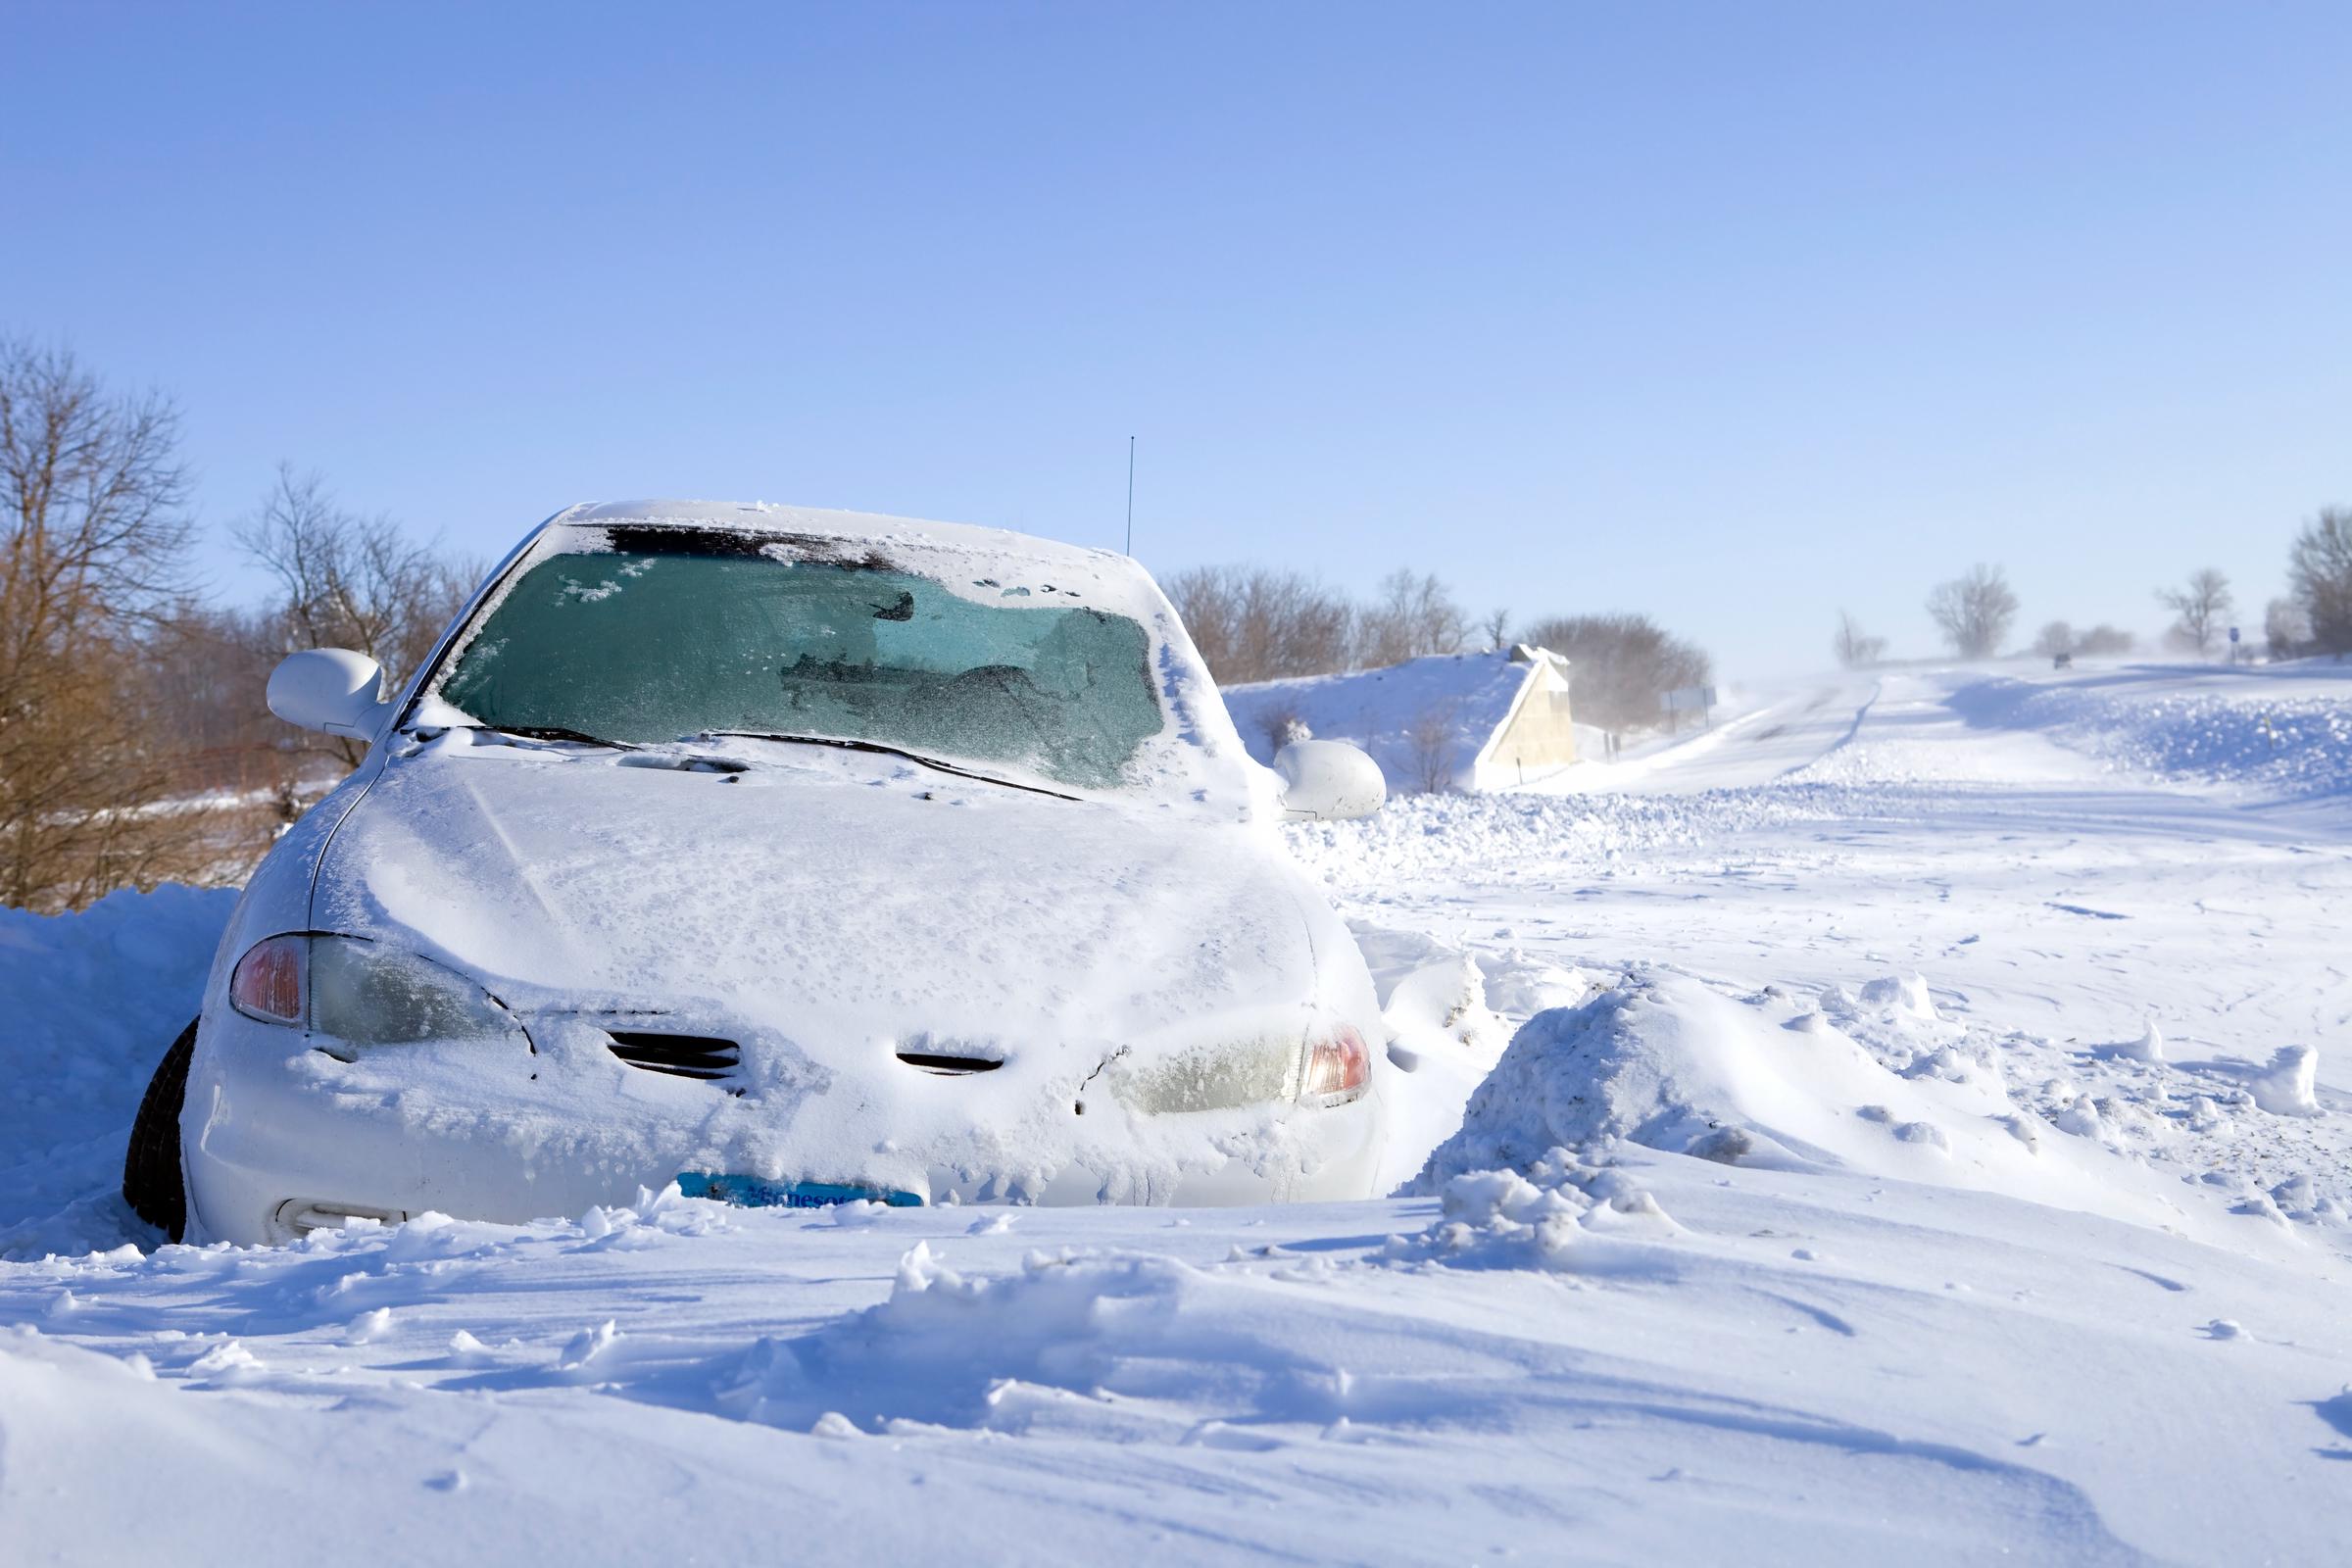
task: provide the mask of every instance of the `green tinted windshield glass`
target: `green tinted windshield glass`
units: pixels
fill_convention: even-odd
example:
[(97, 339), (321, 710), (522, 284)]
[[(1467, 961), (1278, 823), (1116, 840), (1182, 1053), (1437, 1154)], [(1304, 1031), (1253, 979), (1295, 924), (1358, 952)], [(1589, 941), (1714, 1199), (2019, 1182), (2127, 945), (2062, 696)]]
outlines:
[(705, 731), (775, 732), (884, 744), (947, 761), (1006, 764), (1077, 787), (1113, 788), (1143, 741), (1162, 729), (1144, 629), (1134, 620), (1084, 608), (976, 602), (904, 570), (765, 557), (760, 554), (651, 553), (557, 554), (530, 567), (480, 624), (435, 689), (442, 700), (488, 726), (559, 727), (624, 742), (659, 743)]

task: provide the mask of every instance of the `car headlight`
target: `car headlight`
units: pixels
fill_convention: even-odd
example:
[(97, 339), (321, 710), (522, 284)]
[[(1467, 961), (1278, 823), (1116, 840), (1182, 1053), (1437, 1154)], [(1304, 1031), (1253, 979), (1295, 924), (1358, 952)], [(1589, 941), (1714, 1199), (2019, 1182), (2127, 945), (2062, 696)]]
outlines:
[(1121, 1055), (1106, 1075), (1113, 1094), (1134, 1109), (1156, 1114), (1232, 1108), (1290, 1101), (1316, 1106), (1340, 1105), (1362, 1096), (1370, 1077), (1370, 1055), (1359, 1034), (1345, 1022), (1319, 1024), (1302, 1043), (1298, 1033), (1274, 1034), (1188, 1049), (1140, 1062)]
[(446, 1040), (530, 1043), (517, 1020), (475, 982), (432, 960), (370, 940), (326, 934), (287, 934), (269, 937), (246, 952), (232, 972), (228, 999), (237, 1011), (263, 1022), (301, 1027), (359, 1048)]
[(1370, 1074), (1370, 1052), (1358, 1032), (1342, 1021), (1316, 1033), (1309, 1042), (1300, 1100), (1319, 1106), (1343, 1103), (1361, 1096), (1368, 1083)]
[(1294, 1031), (1287, 1039), (1278, 1035), (1202, 1045), (1139, 1060), (1122, 1054), (1104, 1076), (1114, 1096), (1132, 1108), (1152, 1115), (1233, 1108), (1294, 1099), (1298, 1085), (1299, 1040)]

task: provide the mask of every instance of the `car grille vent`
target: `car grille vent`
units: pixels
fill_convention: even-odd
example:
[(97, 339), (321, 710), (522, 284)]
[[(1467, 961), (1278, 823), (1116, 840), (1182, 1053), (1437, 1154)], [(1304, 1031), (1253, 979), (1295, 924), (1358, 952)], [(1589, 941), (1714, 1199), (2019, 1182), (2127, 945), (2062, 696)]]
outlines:
[(901, 1052), (896, 1054), (899, 1060), (923, 1071), (943, 1075), (964, 1075), (993, 1071), (1004, 1064), (999, 1058), (928, 1053)]
[(631, 1031), (607, 1031), (612, 1054), (628, 1065), (647, 1071), (707, 1081), (723, 1081), (732, 1078), (741, 1066), (740, 1047), (733, 1041), (709, 1037)]

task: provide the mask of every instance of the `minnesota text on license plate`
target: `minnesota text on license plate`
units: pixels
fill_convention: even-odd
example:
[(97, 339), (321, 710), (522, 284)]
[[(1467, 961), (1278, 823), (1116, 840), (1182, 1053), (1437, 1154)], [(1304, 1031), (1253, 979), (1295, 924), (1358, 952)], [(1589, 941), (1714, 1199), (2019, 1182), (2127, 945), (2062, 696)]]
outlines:
[(863, 1200), (895, 1206), (921, 1206), (925, 1200), (917, 1194), (866, 1185), (812, 1182), (779, 1182), (752, 1176), (685, 1171), (676, 1180), (684, 1197), (708, 1199), (743, 1206), (807, 1208), (823, 1207)]

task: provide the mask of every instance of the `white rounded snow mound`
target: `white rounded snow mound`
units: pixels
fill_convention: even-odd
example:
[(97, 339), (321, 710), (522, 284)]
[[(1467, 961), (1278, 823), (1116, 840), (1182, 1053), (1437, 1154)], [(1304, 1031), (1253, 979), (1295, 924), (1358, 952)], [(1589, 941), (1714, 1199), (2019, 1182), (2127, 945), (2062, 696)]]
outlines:
[(1933, 1021), (1938, 1019), (1925, 978), (1915, 973), (1909, 976), (1886, 976), (1865, 983), (1857, 994), (1860, 1003), (1873, 1006), (1897, 1009), (1913, 1017)]
[(1455, 1048), (1493, 1060), (1507, 1042), (1509, 1030), (1487, 1005), (1485, 978), (1480, 966), (1470, 955), (1462, 953), (1422, 965), (1398, 979), (1384, 1002), (1383, 1018), (1395, 1036), (1414, 1039), (1439, 1049)]
[(1383, 1256), (1391, 1262), (1433, 1262), (1454, 1267), (1530, 1269), (1561, 1273), (1657, 1274), (1656, 1244), (1683, 1234), (1648, 1192), (1633, 1184), (1622, 1171), (1586, 1164), (1565, 1149), (1553, 1149), (1523, 1172), (1512, 1170), (1484, 1170), (1453, 1176), (1443, 1185), (1441, 1217), (1416, 1236), (1391, 1238)]
[(1580, 1005), (1550, 1009), (1529, 1020), (1469, 1102), (1460, 1131), (1437, 1149), (1409, 1190), (1442, 1195), (1454, 1178), (1494, 1170), (1537, 1172), (1556, 1149), (1599, 1164), (1615, 1141), (1741, 1165), (1843, 1170), (1989, 1191), (2147, 1223), (2178, 1222), (2182, 1212), (2156, 1182), (2101, 1143), (2039, 1136), (2048, 1125), (2011, 1099), (1989, 1048), (1969, 1042), (1964, 1027), (1936, 1018), (1916, 978), (1866, 987), (1860, 1000), (1833, 990), (1820, 1004), (1773, 987), (1753, 997), (1731, 997), (1690, 976), (1647, 969)]
[[(856, 1413), (850, 1432), (969, 1427), (1010, 1432), (1078, 1430), (1114, 1439), (1216, 1443), (1223, 1420), (1326, 1422), (1381, 1412), (1376, 1401), (1351, 1396), (1351, 1374), (1328, 1361), (1335, 1335), (1324, 1305), (1302, 1295), (1291, 1280), (1331, 1277), (1332, 1265), (1318, 1258), (1278, 1260), (1270, 1281), (1234, 1263), (1201, 1268), (1160, 1254), (1032, 1250), (1016, 1274), (967, 1277), (919, 1243), (902, 1258), (889, 1299), (794, 1339), (763, 1337), (745, 1348), (649, 1380), (635, 1391), (664, 1402), (705, 1405), (724, 1415), (804, 1432), (837, 1412)], [(1403, 1328), (1359, 1347), (1366, 1359), (1401, 1379), (1420, 1361), (1437, 1361), (1449, 1378), (1472, 1371), (1434, 1341), (1416, 1344)]]
[(1373, 975), (1388, 1036), (1387, 1054), (1394, 1071), (1388, 1092), (1389, 1141), (1379, 1175), (1380, 1190), (1391, 1190), (1411, 1178), (1434, 1148), (1459, 1128), (1462, 1105), (1503, 1053), (1516, 1022), (1545, 1008), (1580, 1001), (1592, 989), (1587, 976), (1531, 958), (1519, 951), (1470, 953), (1418, 932), (1390, 929), (1357, 919), (1350, 926)]
[(2266, 1070), (2247, 1084), (2253, 1098), (2263, 1109), (2278, 1115), (2315, 1116), (2323, 1113), (2315, 1093), (2318, 1054), (2315, 1047), (2298, 1044), (2279, 1048)]

